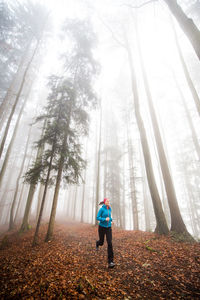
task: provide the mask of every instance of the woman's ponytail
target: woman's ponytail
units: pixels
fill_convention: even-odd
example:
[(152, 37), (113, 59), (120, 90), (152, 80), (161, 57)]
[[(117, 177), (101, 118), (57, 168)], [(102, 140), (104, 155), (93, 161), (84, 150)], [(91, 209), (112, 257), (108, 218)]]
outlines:
[(98, 204), (100, 205), (105, 204), (106, 200), (108, 200), (108, 198), (103, 198), (105, 199)]

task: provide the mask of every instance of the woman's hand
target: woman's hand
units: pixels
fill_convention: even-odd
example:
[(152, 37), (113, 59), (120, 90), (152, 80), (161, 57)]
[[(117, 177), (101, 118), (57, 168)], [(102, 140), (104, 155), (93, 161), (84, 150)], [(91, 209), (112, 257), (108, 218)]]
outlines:
[(111, 219), (108, 217), (107, 216), (106, 221), (109, 221)]

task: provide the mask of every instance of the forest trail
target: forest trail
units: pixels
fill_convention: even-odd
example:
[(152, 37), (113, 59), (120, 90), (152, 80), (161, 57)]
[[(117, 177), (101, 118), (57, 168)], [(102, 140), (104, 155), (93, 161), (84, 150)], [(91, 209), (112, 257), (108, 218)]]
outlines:
[(75, 223), (56, 224), (53, 240), (45, 244), (44, 240), (47, 228), (47, 224), (41, 226), (40, 235), (40, 244), (33, 248), (31, 247), (34, 231), (33, 229), (19, 236), (16, 232), (8, 235), (6, 241), (0, 251), (0, 299), (200, 299), (200, 280), (199, 276), (200, 248), (199, 244), (180, 243), (173, 241), (168, 237), (161, 237), (152, 233), (137, 231), (126, 231), (113, 227), (113, 243), (116, 267), (112, 269), (107, 269), (107, 247), (106, 242), (97, 253), (94, 246), (97, 238), (97, 227), (85, 224)]

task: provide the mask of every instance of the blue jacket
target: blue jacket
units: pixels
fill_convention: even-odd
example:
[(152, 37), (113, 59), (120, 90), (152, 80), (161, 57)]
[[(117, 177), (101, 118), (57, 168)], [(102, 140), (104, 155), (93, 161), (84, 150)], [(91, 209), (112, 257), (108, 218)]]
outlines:
[[(112, 218), (111, 217), (111, 210), (112, 212), (110, 205), (108, 210), (107, 208), (108, 207), (104, 204), (100, 209), (97, 215), (97, 220), (100, 221), (99, 225), (103, 227), (111, 227)], [(109, 221), (106, 221), (106, 218), (109, 217)]]

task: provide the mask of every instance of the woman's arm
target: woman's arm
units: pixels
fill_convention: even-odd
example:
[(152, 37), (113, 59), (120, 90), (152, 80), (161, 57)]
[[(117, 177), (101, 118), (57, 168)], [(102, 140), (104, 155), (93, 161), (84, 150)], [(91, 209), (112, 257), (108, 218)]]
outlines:
[(106, 218), (101, 217), (102, 212), (102, 208), (101, 208), (98, 213), (97, 216), (97, 220), (100, 221), (106, 221)]

